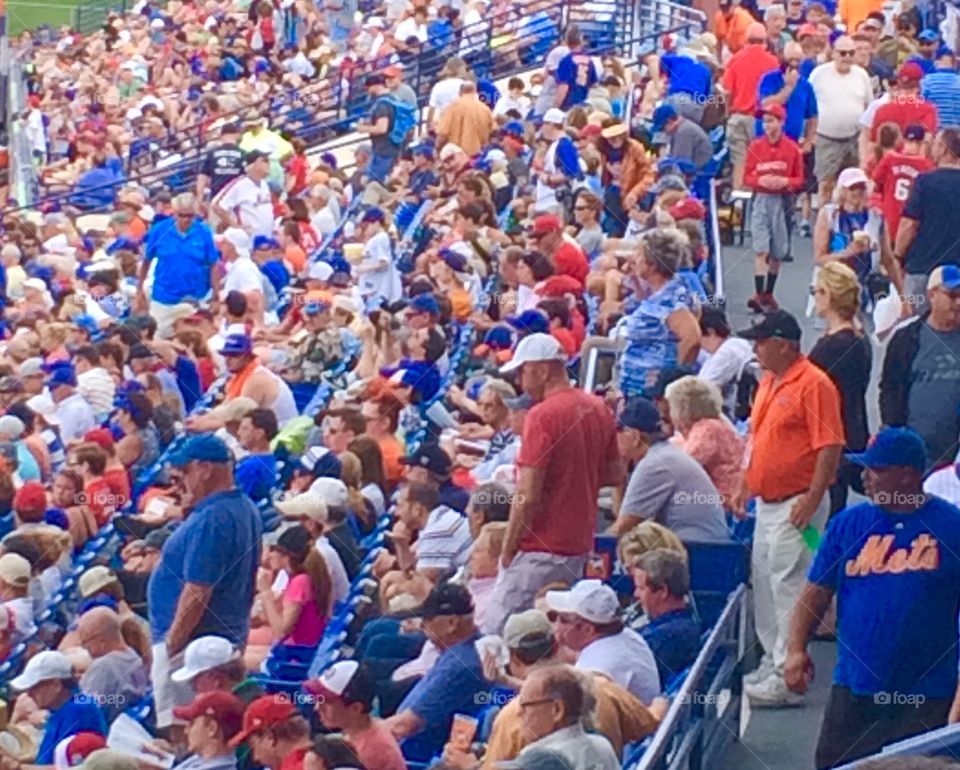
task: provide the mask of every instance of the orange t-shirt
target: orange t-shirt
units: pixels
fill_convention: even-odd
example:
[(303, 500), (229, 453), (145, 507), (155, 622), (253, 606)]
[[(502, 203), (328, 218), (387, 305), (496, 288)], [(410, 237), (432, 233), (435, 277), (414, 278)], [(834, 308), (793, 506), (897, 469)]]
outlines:
[(755, 21), (748, 11), (740, 6), (735, 6), (727, 19), (719, 9), (714, 16), (714, 32), (719, 42), (723, 43), (734, 55), (742, 48), (746, 41), (747, 28)]
[(401, 481), (404, 475), (405, 466), (401, 462), (405, 455), (405, 453), (402, 443), (394, 436), (388, 436), (378, 441), (382, 456), (384, 467), (385, 476), (390, 486), (395, 485)]
[(285, 249), (284, 256), (285, 260), (291, 267), (296, 274), (300, 274), (305, 268), (307, 259), (305, 251), (299, 246), (292, 244)]
[(759, 384), (751, 416), (749, 460), (746, 477), (750, 492), (770, 502), (779, 501), (806, 491), (812, 481), (818, 452), (826, 447), (844, 444), (845, 431), (841, 416), (840, 397), (836, 387), (825, 373), (805, 357), (801, 357), (778, 379), (771, 373), (766, 374)]

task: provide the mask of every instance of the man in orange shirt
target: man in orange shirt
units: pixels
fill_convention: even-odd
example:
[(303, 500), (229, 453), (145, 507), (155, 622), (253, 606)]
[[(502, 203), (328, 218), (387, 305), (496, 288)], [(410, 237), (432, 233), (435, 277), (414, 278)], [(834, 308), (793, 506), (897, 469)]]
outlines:
[(812, 553), (805, 540), (817, 535), (810, 527), (823, 528), (830, 499), (825, 495), (836, 474), (844, 440), (839, 394), (828, 376), (800, 352), (801, 329), (795, 318), (784, 310), (768, 313), (751, 328), (740, 333), (740, 337), (755, 341), (755, 353), (766, 372), (759, 386), (751, 414), (749, 460), (742, 490), (734, 501), (734, 509), (742, 514), (749, 496), (756, 496), (756, 526), (752, 559), (756, 631), (765, 652), (759, 668), (745, 679), (745, 690), (754, 708), (801, 705), (804, 697), (788, 690), (783, 675), (791, 611), (804, 585)]
[(745, 45), (747, 29), (755, 20), (749, 12), (739, 4), (739, 0), (720, 0), (719, 9), (715, 14), (714, 23), (714, 33), (718, 41), (718, 57), (722, 59), (724, 49), (728, 49), (731, 54), (735, 54)]
[(449, 142), (460, 147), (469, 157), (478, 153), (488, 141), (495, 125), (491, 109), (479, 99), (476, 84), (470, 81), (465, 81), (460, 85), (460, 97), (444, 110), (438, 126), (438, 146)]
[(882, 12), (883, 8), (883, 0), (839, 0), (838, 7), (838, 13), (846, 28), (852, 35), (852, 31), (856, 30), (858, 25), (872, 13), (877, 12)]
[(727, 65), (721, 83), (728, 96), (727, 142), (733, 165), (733, 184), (735, 190), (742, 190), (747, 148), (756, 136), (756, 112), (758, 105), (759, 83), (764, 75), (779, 68), (779, 60), (768, 51), (766, 46), (767, 32), (763, 23), (753, 22), (746, 32), (747, 45), (734, 55)]

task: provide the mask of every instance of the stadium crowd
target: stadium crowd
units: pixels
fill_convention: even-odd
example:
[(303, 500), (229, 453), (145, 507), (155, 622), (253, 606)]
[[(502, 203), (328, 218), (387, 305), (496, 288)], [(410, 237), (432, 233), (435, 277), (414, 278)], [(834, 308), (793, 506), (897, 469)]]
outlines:
[[(807, 648), (814, 635), (836, 635), (839, 655), (817, 749), (817, 768), (837, 767), (900, 738), (960, 719), (958, 680), (960, 249), (960, 74), (931, 13), (905, 0), (890, 18), (874, 0), (789, 0), (789, 5), (723, 1), (706, 31), (627, 57), (591, 26), (564, 25), (556, 3), (285, 2), (173, 1), (110, 15), (101, 31), (21, 34), (30, 97), (20, 120), (42, 196), (36, 208), (2, 212), (0, 386), (0, 667), (11, 696), (7, 729), (0, 733), (0, 770), (40, 767), (133, 770), (141, 763), (186, 769), (619, 768), (658, 727), (714, 621), (691, 595), (696, 546), (749, 547), (759, 666), (743, 680), (752, 708), (801, 707), (814, 670)], [(717, 219), (726, 233), (749, 228), (754, 258), (753, 324), (735, 330), (713, 294)], [(779, 269), (802, 238), (813, 241), (810, 313), (818, 318), (815, 342), (775, 299)], [(612, 560), (594, 553), (598, 534), (617, 543)], [(610, 23), (609, 8), (582, 4), (596, 22)], [(333, 134), (366, 136), (331, 150)]]

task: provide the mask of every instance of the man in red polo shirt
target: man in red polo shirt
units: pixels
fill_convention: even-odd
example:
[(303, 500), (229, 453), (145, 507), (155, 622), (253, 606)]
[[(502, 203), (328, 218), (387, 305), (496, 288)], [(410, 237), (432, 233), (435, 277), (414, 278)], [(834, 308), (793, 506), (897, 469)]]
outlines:
[(600, 398), (570, 385), (563, 352), (555, 337), (539, 333), (526, 336), (518, 345), (512, 361), (500, 369), (503, 374), (518, 372), (521, 389), (536, 402), (526, 416), (518, 458), (519, 477), (501, 557), (501, 567), (488, 609), (483, 633), (499, 633), (510, 614), (532, 607), (539, 589), (553, 581), (574, 582), (581, 577), (588, 553), (592, 550), (597, 524), (597, 500), (600, 487), (620, 484), (623, 472), (618, 450), (614, 415)]
[(582, 287), (589, 272), (589, 262), (578, 243), (563, 232), (563, 224), (559, 217), (545, 213), (535, 218), (527, 234), (531, 248), (540, 252), (549, 258), (557, 275), (565, 275), (573, 277)]
[(268, 770), (303, 770), (304, 759), (312, 744), (309, 724), (299, 712), (289, 696), (282, 694), (263, 695), (251, 702), (243, 716), (243, 729), (230, 740), (230, 746), (235, 748), (245, 743), (251, 748), (253, 763)]
[(890, 97), (890, 101), (877, 109), (872, 125), (870, 138), (873, 143), (877, 143), (880, 127), (887, 123), (895, 123), (900, 129), (902, 135), (909, 124), (921, 124), (929, 135), (933, 135), (937, 133), (939, 119), (936, 107), (933, 103), (925, 100), (920, 93), (920, 82), (925, 73), (917, 63), (908, 61), (901, 66), (898, 72), (897, 85)]
[(720, 84), (729, 95), (728, 102), (729, 116), (727, 124), (727, 141), (733, 165), (733, 182), (735, 190), (742, 190), (747, 148), (755, 136), (756, 126), (756, 113), (760, 81), (764, 75), (779, 68), (779, 61), (766, 47), (767, 35), (765, 25), (756, 21), (747, 28), (747, 45), (733, 56), (727, 66)]
[(757, 312), (769, 312), (778, 308), (773, 293), (781, 262), (789, 251), (788, 210), (794, 203), (794, 193), (801, 189), (804, 181), (804, 168), (802, 154), (797, 144), (783, 133), (783, 123), (786, 118), (785, 108), (779, 104), (768, 104), (763, 110), (763, 125), (764, 135), (751, 143), (748, 150), (744, 178), (745, 185), (753, 191), (751, 231), (755, 256), (755, 296), (748, 301), (748, 307)]
[(895, 243), (902, 211), (917, 178), (920, 174), (935, 168), (934, 162), (923, 153), (926, 133), (923, 124), (910, 124), (905, 129), (902, 149), (889, 151), (881, 160), (874, 171), (875, 193), (881, 201), (880, 207), (890, 235), (891, 242)]

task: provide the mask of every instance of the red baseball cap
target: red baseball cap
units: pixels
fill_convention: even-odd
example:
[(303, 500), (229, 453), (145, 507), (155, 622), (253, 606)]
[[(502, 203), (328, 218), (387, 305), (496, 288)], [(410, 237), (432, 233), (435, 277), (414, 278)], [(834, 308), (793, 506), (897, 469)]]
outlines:
[(552, 232), (556, 232), (562, 230), (562, 223), (558, 216), (548, 214), (544, 214), (536, 217), (533, 222), (528, 231), (529, 235), (541, 235)]
[(15, 511), (41, 511), (46, 510), (47, 502), (46, 491), (44, 487), (40, 482), (34, 481), (28, 481), (15, 494), (13, 505)]
[(229, 740), (238, 734), (244, 721), (244, 704), (238, 697), (227, 691), (211, 691), (197, 695), (191, 703), (184, 706), (177, 706), (172, 710), (175, 717), (189, 722), (201, 716), (208, 716), (214, 719), (220, 726), (225, 738)]
[(816, 25), (809, 23), (805, 23), (799, 27), (797, 34), (797, 39), (807, 36), (816, 36), (820, 35), (820, 32)]
[(908, 82), (918, 82), (923, 78), (924, 74), (923, 70), (917, 63), (908, 61), (901, 66), (897, 74), (898, 80)]
[(105, 428), (95, 428), (86, 432), (83, 437), (83, 441), (97, 444), (105, 450), (109, 450), (113, 448), (115, 443), (113, 435), (109, 429)]
[(580, 138), (591, 138), (600, 136), (603, 130), (601, 126), (596, 124), (586, 124), (580, 131)]
[(673, 205), (668, 210), (668, 214), (675, 220), (689, 219), (704, 220), (706, 213), (705, 208), (701, 202), (696, 199), (691, 197), (687, 197)]
[(297, 711), (287, 695), (277, 693), (260, 697), (251, 702), (243, 716), (243, 725), (241, 730), (230, 742), (231, 747), (236, 747), (243, 743), (254, 734), (284, 722), (296, 715)]
[(769, 114), (772, 115), (782, 122), (786, 117), (786, 112), (784, 107), (779, 104), (771, 104), (761, 109), (761, 115)]

